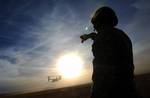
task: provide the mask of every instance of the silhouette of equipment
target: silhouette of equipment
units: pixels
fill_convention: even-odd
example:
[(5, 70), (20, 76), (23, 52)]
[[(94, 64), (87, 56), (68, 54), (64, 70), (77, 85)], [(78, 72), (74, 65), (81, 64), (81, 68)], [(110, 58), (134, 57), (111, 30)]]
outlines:
[(48, 76), (48, 81), (52, 82), (56, 82), (60, 80), (61, 80), (62, 77), (59, 75), (55, 76)]

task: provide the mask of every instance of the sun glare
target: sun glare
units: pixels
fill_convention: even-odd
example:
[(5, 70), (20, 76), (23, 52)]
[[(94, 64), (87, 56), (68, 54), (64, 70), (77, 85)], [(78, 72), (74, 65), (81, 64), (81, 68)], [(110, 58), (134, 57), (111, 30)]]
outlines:
[(58, 64), (58, 70), (61, 75), (66, 78), (71, 79), (75, 78), (81, 75), (81, 73), (83, 69), (82, 70), (83, 66), (83, 62), (79, 55), (75, 54), (67, 54), (59, 58), (58, 62), (57, 66)]

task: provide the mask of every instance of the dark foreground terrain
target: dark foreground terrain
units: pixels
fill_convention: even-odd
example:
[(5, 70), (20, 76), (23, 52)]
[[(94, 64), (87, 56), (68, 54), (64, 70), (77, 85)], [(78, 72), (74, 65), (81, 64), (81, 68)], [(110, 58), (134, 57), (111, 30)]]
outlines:
[[(82, 85), (71, 87), (63, 88), (52, 90), (48, 90), (36, 92), (21, 94), (14, 94), (0, 95), (0, 98), (90, 98), (90, 96), (91, 84), (84, 84), (86, 85)], [(142, 74), (144, 75), (140, 75), (136, 76), (135, 81), (136, 79), (137, 90), (143, 98), (150, 98), (150, 74)]]

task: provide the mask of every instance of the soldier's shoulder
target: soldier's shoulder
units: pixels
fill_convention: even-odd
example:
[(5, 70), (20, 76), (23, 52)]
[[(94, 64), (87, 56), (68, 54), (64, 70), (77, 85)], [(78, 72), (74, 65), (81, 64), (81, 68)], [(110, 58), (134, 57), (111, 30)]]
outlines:
[(126, 42), (131, 43), (131, 40), (127, 34), (127, 33), (120, 29), (116, 28), (115, 27), (115, 31), (118, 37)]
[(116, 28), (114, 28), (114, 32), (121, 37), (123, 37), (129, 39), (130, 39), (126, 32), (123, 31), (123, 30)]
[(118, 28), (114, 28), (114, 30), (113, 28), (114, 32), (121, 33), (126, 33), (124, 31)]

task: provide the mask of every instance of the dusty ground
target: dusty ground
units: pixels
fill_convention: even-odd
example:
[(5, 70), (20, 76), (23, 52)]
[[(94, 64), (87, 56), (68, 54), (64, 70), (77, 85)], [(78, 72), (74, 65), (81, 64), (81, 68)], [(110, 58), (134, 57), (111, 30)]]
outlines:
[[(86, 85), (81, 85), (77, 86), (64, 88), (52, 90), (48, 90), (37, 92), (27, 93), (23, 94), (11, 95), (7, 94), (9, 95), (0, 95), (0, 98), (89, 98), (90, 96), (90, 94), (91, 84), (84, 84)], [(141, 95), (145, 97), (143, 98), (150, 98), (150, 74), (143, 74), (145, 75), (140, 75), (136, 76), (135, 80), (136, 79), (137, 88), (138, 92), (140, 92)]]

